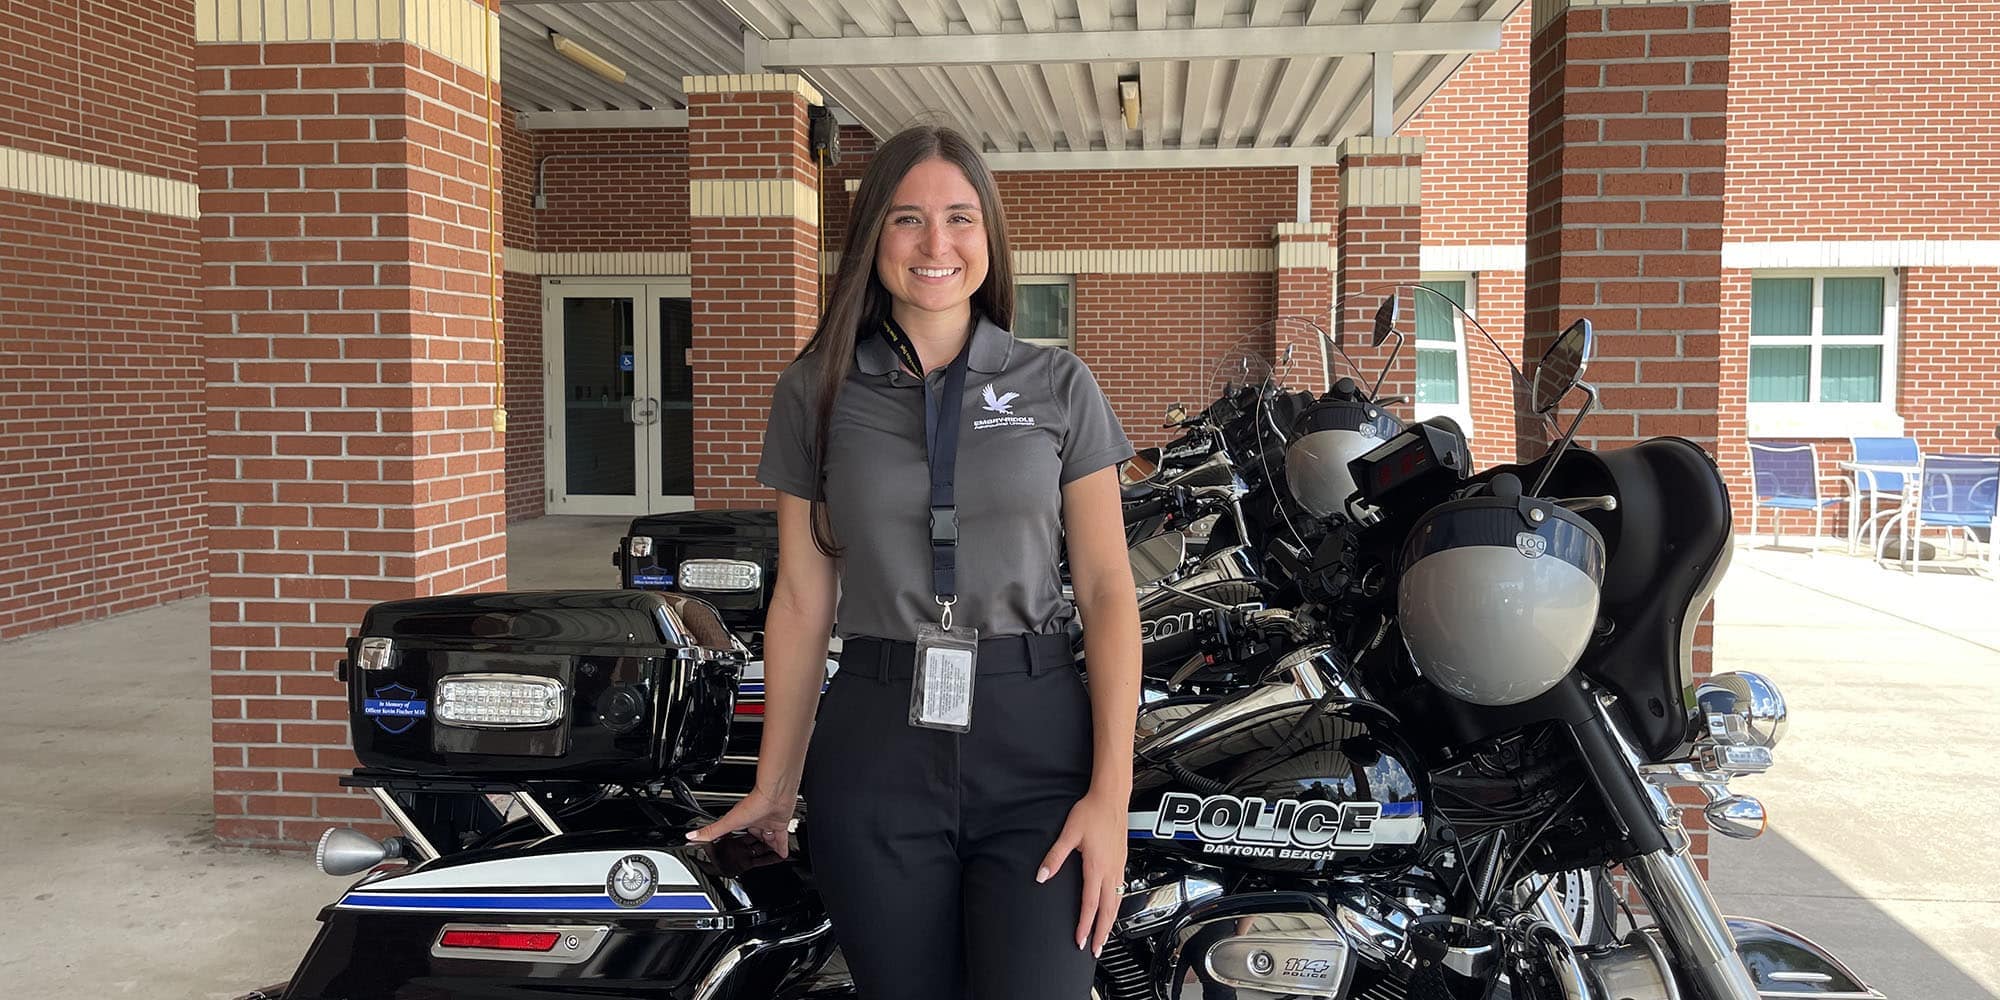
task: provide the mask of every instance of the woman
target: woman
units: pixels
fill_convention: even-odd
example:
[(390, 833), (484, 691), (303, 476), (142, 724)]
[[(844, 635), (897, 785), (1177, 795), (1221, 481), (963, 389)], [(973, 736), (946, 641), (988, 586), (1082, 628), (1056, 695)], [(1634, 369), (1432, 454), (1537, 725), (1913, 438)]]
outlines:
[[(777, 383), (758, 478), (779, 491), (780, 563), (765, 634), (766, 716), (755, 790), (716, 822), (689, 835), (699, 842), (744, 829), (783, 854), (797, 791), (810, 802), (813, 869), (859, 992), (867, 1000), (969, 996), (985, 1000), (1085, 1000), (1097, 955), (1116, 915), (1123, 874), (1140, 660), (1135, 595), (1125, 554), (1115, 466), (1134, 452), (1092, 376), (1074, 355), (1013, 340), (1013, 284), (1003, 216), (991, 173), (972, 144), (950, 129), (923, 126), (894, 136), (877, 150), (858, 190), (830, 300), (815, 334)], [(1086, 621), (1087, 686), (1072, 663), (1058, 561), (1066, 542), (1078, 610)], [(826, 644), (837, 619), (843, 642), (840, 667), (820, 706)]]

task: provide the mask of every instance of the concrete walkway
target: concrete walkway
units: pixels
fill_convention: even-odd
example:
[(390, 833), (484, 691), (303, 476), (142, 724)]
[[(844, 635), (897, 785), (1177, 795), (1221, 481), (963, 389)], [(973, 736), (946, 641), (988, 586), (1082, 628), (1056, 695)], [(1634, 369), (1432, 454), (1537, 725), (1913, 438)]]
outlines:
[[(1721, 841), (1715, 849), (1714, 888), (1728, 910), (1778, 920), (1819, 939), (1896, 1000), (1977, 1000), (2000, 992), (2000, 846), (1988, 834), (2000, 826), (2000, 729), (1991, 722), (2000, 687), (2000, 584), (1962, 576), (1907, 578), (1842, 556), (1741, 550), (1719, 600), (1717, 651), (1720, 667), (1764, 670), (1784, 688), (1794, 717), (1775, 771), (1737, 786), (1764, 799), (1773, 817), (1769, 835), (1749, 843)], [(0, 716), (0, 906), (0, 996), (224, 1000), (289, 975), (314, 934), (314, 916), (346, 883), (314, 872), (306, 856), (218, 849), (210, 836), (206, 601), (192, 601), (0, 645), (0, 673), (10, 685)], [(547, 518), (515, 525), (510, 537), (510, 579), (517, 588), (615, 586), (609, 555), (624, 522), (615, 518)]]

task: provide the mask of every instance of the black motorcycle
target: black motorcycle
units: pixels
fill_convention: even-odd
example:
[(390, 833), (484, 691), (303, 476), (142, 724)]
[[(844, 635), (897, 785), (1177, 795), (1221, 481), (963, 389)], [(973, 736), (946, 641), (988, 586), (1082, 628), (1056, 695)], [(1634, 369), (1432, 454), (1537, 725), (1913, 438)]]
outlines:
[[(1755, 674), (1692, 680), (1692, 632), (1728, 560), (1730, 504), (1712, 460), (1678, 438), (1596, 453), (1560, 443), (1537, 462), (1473, 473), (1461, 432), (1443, 420), (1414, 423), (1336, 468), (1289, 452), (1333, 416), (1278, 418), (1266, 398), (1250, 412), (1286, 438), (1287, 491), (1324, 499), (1343, 474), (1354, 487), (1331, 509), (1287, 529), (1301, 597), (1296, 609), (1214, 609), (1247, 685), (1144, 705), (1135, 752), (1127, 885), (1095, 989), (1102, 998), (1458, 997), (1663, 998), (1880, 997), (1805, 938), (1771, 925), (1721, 917), (1691, 860), (1669, 787), (1700, 788), (1711, 826), (1728, 833), (1761, 827), (1761, 806), (1727, 791), (1731, 777), (1765, 770), (1785, 719), (1781, 696)], [(616, 591), (463, 595), (373, 607), (343, 664), (360, 768), (348, 781), (372, 790), (401, 833), (387, 841), (331, 830), (317, 853), (323, 870), (366, 874), (322, 913), (320, 935), (281, 997), (826, 997), (854, 995), (812, 885), (810, 802), (800, 811), (794, 857), (782, 860), (746, 836), (691, 846), (682, 835), (711, 816), (686, 783), (720, 761), (747, 652), (706, 604), (676, 594)], [(1566, 914), (1554, 884), (1565, 872), (1622, 870), (1656, 922), (1598, 944)], [(1590, 338), (1581, 325), (1557, 340), (1525, 394), (1543, 414), (1581, 384)], [(1151, 583), (1180, 590), (1171, 571)]]

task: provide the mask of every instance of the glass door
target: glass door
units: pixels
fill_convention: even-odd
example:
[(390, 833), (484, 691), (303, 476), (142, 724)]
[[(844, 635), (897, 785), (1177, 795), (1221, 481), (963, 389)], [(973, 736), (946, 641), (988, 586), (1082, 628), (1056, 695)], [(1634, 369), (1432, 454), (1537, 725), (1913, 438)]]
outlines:
[(552, 278), (545, 281), (545, 385), (547, 505), (550, 513), (632, 515), (692, 508), (693, 390), (688, 355), (691, 344), (691, 308), (686, 279), (651, 282), (579, 282)]

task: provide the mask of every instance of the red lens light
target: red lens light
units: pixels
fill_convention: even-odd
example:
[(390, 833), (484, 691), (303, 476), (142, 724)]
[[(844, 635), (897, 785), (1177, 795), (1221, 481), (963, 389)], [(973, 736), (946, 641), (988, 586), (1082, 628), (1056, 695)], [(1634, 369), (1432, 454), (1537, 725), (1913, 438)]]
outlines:
[(557, 932), (447, 930), (439, 943), (443, 947), (509, 951), (547, 952), (553, 949), (561, 935)]
[(759, 702), (755, 704), (738, 704), (735, 709), (735, 714), (744, 715), (760, 715), (765, 714), (765, 706)]

